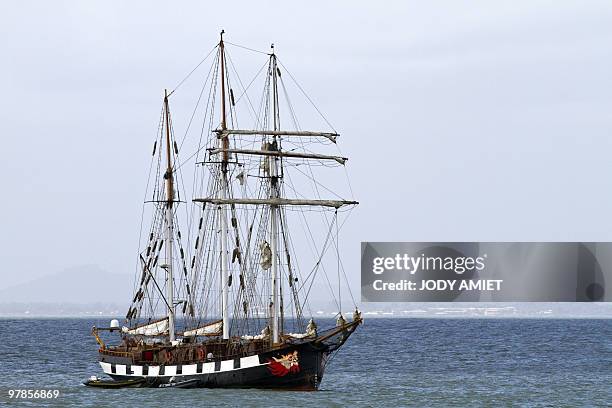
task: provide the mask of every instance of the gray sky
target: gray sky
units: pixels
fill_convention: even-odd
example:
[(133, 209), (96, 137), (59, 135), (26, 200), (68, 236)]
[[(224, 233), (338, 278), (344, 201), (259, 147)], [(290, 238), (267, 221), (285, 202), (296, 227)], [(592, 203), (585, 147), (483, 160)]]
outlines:
[(2, 60), (0, 64), (3, 196), (0, 206), (0, 254), (3, 269), (0, 289), (79, 265), (94, 264), (111, 273), (133, 275), (146, 177), (164, 87), (172, 88), (216, 44), (221, 27), (227, 31), (226, 40), (265, 51), (273, 41), (281, 58), (341, 134), (341, 152), (350, 157), (348, 168), (356, 198), (361, 202), (345, 226), (342, 243), (346, 267), (358, 296), (360, 241), (438, 241), (495, 240), (612, 241), (612, 93), (612, 2), (545, 1), (505, 2), (476, 1), (344, 2), (234, 2), (23, 2), (4, 3), (0, 16)]

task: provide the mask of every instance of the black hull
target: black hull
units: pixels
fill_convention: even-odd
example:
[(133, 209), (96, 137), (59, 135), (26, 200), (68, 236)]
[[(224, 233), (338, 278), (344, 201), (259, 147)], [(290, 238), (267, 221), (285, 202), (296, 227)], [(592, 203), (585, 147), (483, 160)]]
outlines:
[[(220, 362), (215, 364), (216, 371), (207, 373), (144, 376), (126, 375), (107, 373), (116, 381), (132, 380), (136, 378), (144, 378), (145, 382), (139, 386), (144, 387), (159, 387), (165, 384), (189, 382), (189, 388), (259, 388), (293, 390), (307, 390), (312, 391), (317, 390), (323, 377), (327, 355), (326, 351), (316, 347), (310, 343), (295, 345), (289, 345), (277, 350), (264, 353), (258, 355), (261, 364), (255, 366), (243, 368), (239, 367), (226, 371), (220, 370)], [(292, 365), (289, 369), (275, 360), (296, 352), (298, 357), (297, 364)]]

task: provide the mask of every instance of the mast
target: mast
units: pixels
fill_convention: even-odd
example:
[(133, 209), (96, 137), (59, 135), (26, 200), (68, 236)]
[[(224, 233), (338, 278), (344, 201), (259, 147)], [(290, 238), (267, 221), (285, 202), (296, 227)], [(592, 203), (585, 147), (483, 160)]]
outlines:
[(166, 256), (166, 263), (165, 267), (167, 275), (167, 283), (166, 287), (167, 291), (168, 320), (169, 326), (169, 339), (171, 342), (175, 340), (174, 303), (172, 256), (173, 242), (173, 205), (174, 191), (173, 180), (172, 157), (170, 135), (170, 129), (169, 110), (167, 90), (165, 90), (164, 104), (165, 110), (166, 137), (167, 157), (167, 169), (164, 176), (166, 188), (166, 206), (165, 215), (166, 221), (165, 238), (166, 244), (165, 248)]
[[(279, 295), (280, 287), (279, 283), (278, 258), (278, 227), (277, 222), (278, 214), (278, 205), (270, 205), (271, 223), (270, 237), (272, 260), (271, 268), (272, 290), (272, 341), (275, 344), (280, 342), (280, 332), (282, 325), (280, 321), (282, 319), (282, 315), (280, 307), (281, 303)], [(277, 75), (276, 57), (274, 53), (274, 45), (272, 45), (271, 64), (273, 92), (273, 130), (278, 132), (279, 128), (277, 94)], [(271, 179), (270, 199), (274, 200), (279, 198), (278, 191), (278, 156), (270, 157), (272, 162), (270, 174)], [(272, 144), (274, 150), (278, 150), (278, 146), (277, 135), (273, 135), (273, 140)]]
[[(222, 315), (223, 339), (229, 339), (229, 294), (228, 279), (227, 238), (227, 224), (226, 205), (220, 205), (219, 210), (221, 233), (221, 276), (222, 298)], [(219, 45), (220, 51), (221, 77), (221, 131), (227, 130), (226, 119), (226, 115), (225, 74), (225, 65), (224, 44), (223, 39), (224, 29), (220, 34), (220, 41)], [(229, 139), (227, 133), (221, 140), (224, 151), (222, 161), (222, 175), (220, 196), (225, 199), (228, 196), (227, 191), (227, 170), (229, 158), (229, 154), (227, 151), (229, 148)]]

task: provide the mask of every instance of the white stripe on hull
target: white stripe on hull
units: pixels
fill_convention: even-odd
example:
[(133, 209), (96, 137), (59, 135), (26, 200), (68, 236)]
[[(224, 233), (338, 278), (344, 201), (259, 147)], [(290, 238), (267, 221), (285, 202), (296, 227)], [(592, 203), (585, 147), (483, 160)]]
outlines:
[(182, 367), (182, 374), (185, 375), (193, 375), (197, 374), (197, 365), (193, 364), (189, 365), (186, 365)]
[(213, 373), (215, 370), (215, 364), (213, 363), (205, 363), (203, 366), (203, 373)]
[[(148, 367), (148, 374), (143, 376), (143, 366), (135, 365), (130, 366), (131, 373), (127, 373), (127, 366), (123, 364), (114, 364), (103, 362), (99, 362), (104, 373), (111, 375), (133, 376), (142, 377), (164, 377), (177, 376), (177, 365), (169, 365), (165, 366), (163, 375), (159, 375), (160, 367), (157, 365), (152, 365)], [(267, 365), (267, 362), (262, 364), (258, 355), (246, 357), (240, 358), (240, 368), (234, 368), (234, 360), (229, 360), (221, 361), (219, 371), (215, 371), (215, 362), (202, 363), (202, 369), (201, 373), (197, 373), (197, 364), (182, 365), (182, 371), (180, 375), (186, 375), (209, 374), (219, 372), (225, 372), (249, 368), (262, 365)], [(112, 369), (113, 364), (115, 366), (115, 373)]]
[(111, 364), (109, 363), (104, 362), (100, 362), (100, 365), (104, 373), (110, 374), (111, 372)]
[(248, 368), (260, 365), (260, 362), (259, 355), (253, 355), (255, 356), (244, 357), (240, 359), (240, 364), (241, 368)]
[(119, 375), (127, 375), (126, 365), (116, 365), (116, 374)]

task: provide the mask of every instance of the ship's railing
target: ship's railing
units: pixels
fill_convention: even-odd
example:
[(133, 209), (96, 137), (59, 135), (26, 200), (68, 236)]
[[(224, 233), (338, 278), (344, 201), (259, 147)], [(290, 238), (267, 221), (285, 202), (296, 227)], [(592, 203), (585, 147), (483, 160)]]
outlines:
[(106, 349), (102, 350), (100, 350), (101, 355), (102, 354), (119, 357), (132, 357), (133, 355), (133, 353), (132, 352), (122, 351), (114, 351)]

